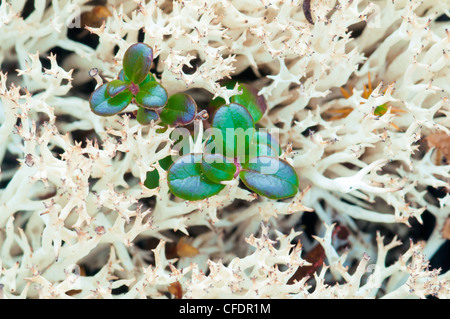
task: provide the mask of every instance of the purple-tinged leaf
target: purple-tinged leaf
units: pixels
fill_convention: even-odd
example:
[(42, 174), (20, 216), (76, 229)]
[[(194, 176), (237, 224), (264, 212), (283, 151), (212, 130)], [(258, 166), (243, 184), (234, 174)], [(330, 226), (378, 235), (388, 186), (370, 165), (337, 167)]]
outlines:
[(139, 84), (146, 78), (150, 71), (151, 64), (153, 59), (153, 52), (150, 46), (146, 44), (140, 42), (132, 45), (128, 48), (124, 55), (123, 63), (123, 67), (124, 73), (129, 80), (135, 84)]
[(222, 181), (232, 180), (236, 172), (236, 166), (233, 161), (230, 162), (227, 158), (220, 154), (204, 154), (203, 159), (201, 165), (201, 169), (207, 178), (213, 182), (218, 183)]
[(267, 110), (267, 105), (265, 99), (262, 95), (258, 95), (258, 90), (246, 84), (241, 83), (237, 89), (242, 90), (242, 94), (233, 96), (229, 101), (240, 104), (246, 107), (249, 112), (252, 116), (255, 123), (259, 121)]
[(89, 101), (91, 110), (96, 114), (102, 116), (111, 116), (120, 112), (128, 106), (132, 99), (132, 94), (127, 90), (120, 93), (113, 97), (110, 97), (107, 92), (107, 84), (103, 84), (92, 93)]

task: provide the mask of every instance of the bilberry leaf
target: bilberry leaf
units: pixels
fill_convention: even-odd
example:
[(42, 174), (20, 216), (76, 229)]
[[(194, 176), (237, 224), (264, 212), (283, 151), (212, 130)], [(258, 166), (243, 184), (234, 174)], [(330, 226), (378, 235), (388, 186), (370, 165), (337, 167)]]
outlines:
[(179, 93), (173, 95), (169, 98), (167, 103), (160, 115), (162, 122), (172, 126), (181, 125), (186, 125), (190, 123), (194, 120), (197, 110), (197, 106), (195, 102), (191, 96), (187, 94), (183, 93)]
[(294, 196), (298, 192), (299, 182), (298, 177), (293, 167), (284, 160), (275, 157), (263, 156), (255, 158), (248, 163), (243, 164), (239, 176), (244, 183), (248, 188), (261, 195), (273, 199), (281, 199)]
[(252, 158), (260, 156), (265, 156), (278, 157), (279, 155), (275, 149), (269, 145), (264, 143), (262, 144), (251, 144), (249, 150), (247, 161)]
[(168, 95), (166, 89), (157, 82), (150, 81), (140, 87), (139, 92), (135, 96), (135, 100), (138, 105), (144, 108), (149, 109), (160, 108), (165, 106), (168, 100)]
[(194, 201), (203, 199), (214, 195), (220, 192), (226, 185), (215, 183), (207, 178), (201, 169), (202, 154), (187, 154), (177, 159), (171, 166), (168, 171), (168, 183), (170, 191), (176, 196), (186, 200)]
[(118, 75), (117, 79), (122, 81), (129, 82), (130, 82), (130, 81), (126, 75), (125, 74), (123, 69), (122, 68)]
[(216, 183), (220, 183), (222, 181), (232, 180), (236, 171), (236, 167), (234, 163), (229, 161), (223, 155), (219, 154), (205, 154), (201, 163), (201, 171), (205, 174), (207, 178)]
[(256, 124), (263, 116), (267, 109), (267, 105), (265, 99), (262, 95), (258, 95), (258, 90), (246, 84), (241, 83), (238, 89), (242, 90), (242, 94), (231, 97), (230, 101), (236, 103), (240, 104), (247, 108), (253, 119)]
[(138, 107), (138, 110), (136, 118), (139, 123), (143, 125), (145, 125), (150, 124), (152, 120), (156, 122), (159, 118), (159, 117), (158, 113), (152, 110), (141, 108), (143, 107)]
[(141, 87), (147, 83), (150, 82), (156, 82), (156, 79), (153, 74), (149, 73), (145, 79), (139, 84), (139, 87)]
[(159, 160), (159, 164), (161, 167), (162, 168), (167, 171), (169, 168), (173, 163), (172, 156), (170, 155), (163, 158), (164, 159)]
[(160, 176), (158, 171), (155, 167), (155, 169), (146, 173), (146, 178), (143, 185), (150, 189), (154, 189), (158, 187), (159, 186), (159, 182)]
[(374, 113), (375, 116), (382, 116), (387, 112), (388, 108), (387, 104), (385, 103), (386, 104), (379, 105), (379, 106), (375, 108)]
[[(126, 75), (125, 74), (123, 69), (122, 68), (118, 75), (118, 78), (116, 79), (129, 83), (130, 81)], [(149, 73), (146, 77), (139, 85), (140, 86), (151, 81), (156, 81), (156, 79), (153, 74)]]
[[(259, 121), (267, 110), (267, 105), (265, 99), (262, 95), (258, 95), (258, 90), (257, 90), (249, 85), (248, 84), (240, 83), (238, 87), (238, 90), (242, 91), (242, 94), (235, 95), (230, 98), (230, 103), (237, 103), (242, 105), (248, 110), (256, 124)], [(218, 97), (210, 102), (210, 107), (217, 108), (224, 104), (225, 104), (225, 99)], [(229, 89), (233, 89), (237, 81), (230, 81), (225, 85)]]
[(122, 92), (127, 88), (128, 83), (120, 80), (113, 80), (107, 84), (107, 92), (110, 97), (113, 97)]
[[(224, 105), (217, 110), (212, 121), (212, 127), (216, 129), (216, 132), (213, 132), (213, 138), (214, 142), (217, 146), (216, 151), (225, 155), (228, 157), (236, 157), (245, 155), (248, 151), (249, 146), (254, 134), (254, 124), (253, 119), (247, 109), (241, 105), (236, 103), (230, 103), (229, 105)], [(221, 143), (223, 143), (223, 147), (219, 147)]]
[(249, 149), (249, 159), (255, 156), (260, 156), (265, 155), (269, 156), (278, 157), (282, 152), (281, 148), (277, 140), (269, 133), (263, 130), (256, 131)]
[(134, 83), (139, 84), (146, 78), (150, 71), (151, 64), (153, 59), (153, 52), (150, 46), (146, 44), (140, 42), (130, 46), (127, 50), (124, 55), (123, 62), (123, 67), (124, 73), (129, 80)]
[(125, 109), (128, 106), (132, 99), (132, 94), (127, 89), (113, 97), (110, 97), (107, 92), (107, 84), (103, 84), (92, 93), (89, 101), (91, 110), (96, 114), (102, 116), (110, 116), (118, 113)]

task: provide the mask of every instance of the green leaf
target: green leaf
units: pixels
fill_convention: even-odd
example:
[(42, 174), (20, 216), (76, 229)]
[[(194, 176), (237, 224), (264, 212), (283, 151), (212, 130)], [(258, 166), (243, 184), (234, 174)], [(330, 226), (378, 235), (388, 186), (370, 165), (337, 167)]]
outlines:
[(143, 107), (138, 107), (137, 117), (136, 117), (138, 122), (143, 125), (145, 125), (150, 124), (152, 120), (155, 122), (159, 119), (159, 117), (158, 113), (152, 110), (141, 108)]
[(265, 156), (278, 157), (279, 155), (276, 150), (271, 147), (270, 145), (266, 144), (252, 144), (250, 147), (248, 159), (255, 157), (261, 156)]
[(110, 116), (118, 113), (125, 109), (128, 106), (132, 99), (132, 94), (127, 90), (120, 93), (113, 97), (110, 97), (107, 92), (107, 84), (103, 84), (92, 93), (89, 101), (91, 110), (96, 114), (102, 116)]
[(124, 73), (129, 80), (134, 83), (137, 84), (141, 83), (147, 76), (150, 71), (151, 64), (153, 59), (153, 52), (150, 46), (143, 43), (137, 43), (130, 46), (127, 50), (124, 55), (123, 63), (123, 67)]
[(126, 75), (125, 76), (124, 71), (122, 68), (118, 75), (117, 79), (122, 81), (129, 82), (130, 82), (130, 81)]
[(262, 95), (258, 95), (258, 90), (246, 84), (239, 84), (239, 90), (242, 90), (242, 94), (238, 95), (234, 95), (230, 100), (231, 102), (238, 103), (246, 107), (249, 112), (253, 118), (254, 122), (257, 123), (263, 116), (267, 109), (267, 105), (265, 99)]
[(155, 82), (149, 82), (141, 86), (139, 92), (135, 95), (135, 100), (138, 105), (144, 108), (149, 109), (160, 108), (165, 106), (168, 100), (168, 96), (167, 92), (164, 87), (162, 87), (159, 83)]
[(168, 170), (168, 183), (170, 191), (175, 195), (183, 199), (192, 201), (199, 200), (212, 196), (220, 192), (225, 186), (225, 185), (215, 183), (208, 179), (202, 171), (201, 166), (202, 158), (201, 154), (187, 154), (176, 160)]
[[(157, 82), (156, 81), (156, 79), (154, 75), (150, 73), (146, 76), (146, 78), (138, 85), (141, 86), (151, 81)], [(123, 69), (122, 68), (118, 75), (118, 78), (116, 79), (129, 83), (130, 81), (126, 75), (125, 74)]]
[[(153, 189), (159, 186), (159, 180), (160, 176), (158, 171), (159, 170), (155, 169), (152, 171), (148, 171), (146, 174), (146, 179), (144, 182), (144, 186), (145, 186), (150, 189)], [(172, 160), (172, 156), (168, 156), (160, 160), (159, 159), (159, 164), (166, 172), (170, 166), (173, 162)]]
[(113, 80), (107, 84), (107, 92), (110, 97), (113, 97), (122, 92), (127, 88), (128, 83), (125, 82), (120, 80)]
[(374, 111), (374, 115), (377, 116), (382, 116), (387, 112), (388, 108), (387, 103), (386, 103), (384, 104), (383, 104), (377, 107), (376, 108)]
[[(234, 103), (230, 103), (219, 108), (216, 112), (211, 126), (219, 131), (213, 133), (213, 137), (214, 143), (218, 146), (216, 151), (230, 157), (244, 156), (247, 152), (254, 133), (254, 126), (253, 119), (248, 111), (242, 105)], [(223, 148), (219, 146), (223, 142)]]
[(275, 157), (263, 156), (252, 159), (251, 163), (246, 163), (242, 165), (242, 169), (239, 175), (241, 179), (248, 188), (261, 195), (273, 199), (281, 199), (294, 196), (298, 192), (299, 182), (298, 177), (293, 167), (285, 161)]
[(256, 131), (254, 135), (247, 154), (246, 153), (245, 162), (246, 162), (255, 157), (261, 156), (265, 156), (278, 157), (282, 152), (281, 148), (277, 140), (270, 134), (264, 129), (259, 129), (261, 130)]
[[(262, 95), (258, 95), (258, 90), (257, 90), (249, 85), (248, 84), (240, 83), (238, 87), (238, 90), (242, 91), (242, 94), (235, 95), (230, 98), (230, 103), (237, 103), (242, 105), (248, 110), (256, 124), (259, 121), (267, 110), (267, 104), (264, 97)], [(217, 108), (226, 103), (223, 98), (218, 97), (210, 102), (210, 107)], [(237, 81), (233, 80), (234, 81), (229, 81), (226, 85), (227, 89), (233, 89)]]
[(160, 134), (166, 132), (169, 127), (168, 126), (163, 124), (163, 123), (158, 124), (162, 127), (161, 128), (157, 128), (156, 131), (156, 132)]
[(213, 110), (217, 109), (223, 105), (227, 103), (226, 102), (223, 98), (219, 97), (216, 98), (210, 101), (209, 105), (212, 109)]
[[(209, 106), (214, 107), (212, 108), (216, 109), (220, 107), (225, 104), (226, 104), (226, 102), (223, 98), (219, 97), (216, 98), (212, 100), (211, 99)], [(236, 80), (231, 80), (225, 83), (225, 87), (230, 90), (234, 88), (234, 87), (237, 82)]]
[(216, 183), (220, 183), (222, 181), (232, 180), (236, 171), (236, 167), (234, 163), (227, 160), (223, 155), (219, 154), (205, 154), (201, 163), (201, 171), (205, 174), (207, 178)]
[(197, 106), (195, 102), (191, 96), (187, 94), (183, 93), (180, 93), (173, 95), (169, 98), (167, 103), (160, 115), (162, 122), (173, 126), (180, 125), (185, 125), (190, 123), (194, 120), (197, 110)]
[(172, 156), (171, 155), (170, 155), (160, 160), (159, 159), (159, 164), (166, 172), (173, 163), (172, 158)]
[(159, 186), (159, 182), (160, 176), (158, 171), (156, 168), (152, 171), (148, 171), (146, 174), (146, 178), (143, 185), (150, 189), (154, 189), (158, 187)]
[(261, 129), (254, 133), (255, 134), (252, 142), (258, 144), (265, 144), (272, 148), (274, 150), (275, 150), (276, 155), (272, 156), (277, 156), (281, 155), (282, 151), (282, 150), (277, 139), (272, 136), (271, 134), (266, 131), (262, 129)]
[(153, 74), (149, 73), (145, 79), (139, 84), (139, 87), (141, 87), (147, 83), (152, 82), (157, 82), (156, 79)]

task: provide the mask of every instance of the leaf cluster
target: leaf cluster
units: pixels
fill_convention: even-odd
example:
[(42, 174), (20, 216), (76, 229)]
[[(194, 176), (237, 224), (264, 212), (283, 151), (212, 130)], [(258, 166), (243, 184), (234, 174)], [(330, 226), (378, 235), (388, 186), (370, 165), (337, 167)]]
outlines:
[[(232, 97), (227, 105), (222, 98), (215, 98), (209, 105), (216, 110), (211, 123), (212, 133), (205, 142), (203, 152), (199, 154), (187, 153), (173, 161), (171, 155), (159, 161), (160, 166), (167, 171), (168, 188), (174, 195), (187, 200), (200, 200), (218, 194), (228, 182), (239, 178), (250, 189), (258, 194), (273, 199), (281, 199), (293, 196), (297, 193), (299, 185), (298, 177), (294, 169), (287, 161), (280, 159), (281, 149), (276, 139), (266, 131), (257, 130), (255, 126), (267, 110), (265, 99), (257, 94), (257, 90), (245, 84), (230, 81), (226, 86), (230, 88), (237, 85), (241, 93)], [(90, 97), (90, 107), (94, 113), (103, 116), (110, 116), (121, 112), (131, 103), (138, 105), (137, 121), (143, 125), (160, 120), (163, 125), (177, 126), (190, 124), (197, 116), (197, 106), (190, 94), (178, 93), (168, 97), (167, 91), (150, 72), (153, 56), (152, 48), (143, 43), (137, 43), (130, 46), (125, 53), (123, 61), (123, 68), (116, 79), (97, 88)], [(148, 172), (144, 185), (149, 188), (159, 187), (159, 172), (155, 169)]]
[(200, 154), (189, 153), (179, 158), (169, 167), (167, 176), (169, 188), (174, 195), (187, 200), (200, 200), (218, 194), (226, 185), (228, 181), (239, 178), (250, 189), (260, 195), (273, 199), (281, 199), (293, 196), (298, 192), (299, 182), (297, 174), (293, 167), (286, 161), (279, 158), (281, 154), (281, 148), (277, 140), (268, 132), (256, 129), (255, 125), (263, 116), (267, 108), (263, 97), (257, 95), (257, 91), (245, 84), (238, 84), (242, 93), (232, 97), (229, 104), (221, 104), (226, 102), (219, 98), (212, 101), (211, 104), (216, 110), (211, 124), (212, 128), (212, 133), (205, 143), (204, 151)]

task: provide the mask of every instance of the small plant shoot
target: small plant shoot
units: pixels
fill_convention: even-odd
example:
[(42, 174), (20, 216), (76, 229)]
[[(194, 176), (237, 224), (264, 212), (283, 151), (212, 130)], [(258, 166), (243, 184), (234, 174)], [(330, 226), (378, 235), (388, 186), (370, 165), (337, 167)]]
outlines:
[[(183, 156), (173, 159), (170, 155), (159, 161), (160, 167), (167, 172), (167, 180), (170, 192), (180, 198), (191, 201), (201, 200), (216, 195), (234, 180), (242, 180), (246, 187), (257, 194), (276, 200), (296, 196), (300, 184), (296, 171), (286, 160), (280, 159), (282, 150), (277, 140), (268, 132), (256, 129), (255, 125), (265, 114), (267, 107), (264, 97), (259, 95), (257, 90), (246, 84), (230, 81), (226, 86), (231, 89), (237, 86), (241, 94), (230, 97), (230, 103), (226, 104), (222, 98), (215, 98), (209, 105), (214, 108), (214, 115), (211, 121), (211, 134), (203, 146), (202, 153), (180, 152)], [(208, 119), (205, 109), (197, 114), (197, 104), (191, 96), (185, 93), (177, 93), (169, 97), (166, 90), (150, 72), (153, 58), (153, 50), (145, 43), (136, 43), (128, 48), (124, 55), (123, 66), (116, 79), (97, 88), (91, 95), (90, 106), (94, 113), (101, 116), (111, 116), (125, 110), (130, 103), (137, 105), (136, 120), (143, 125), (158, 123), (165, 127), (175, 127), (188, 125), (194, 122)], [(156, 168), (149, 168), (144, 185), (148, 188), (153, 189), (159, 187), (160, 175)], [(175, 139), (181, 146), (182, 139)]]

